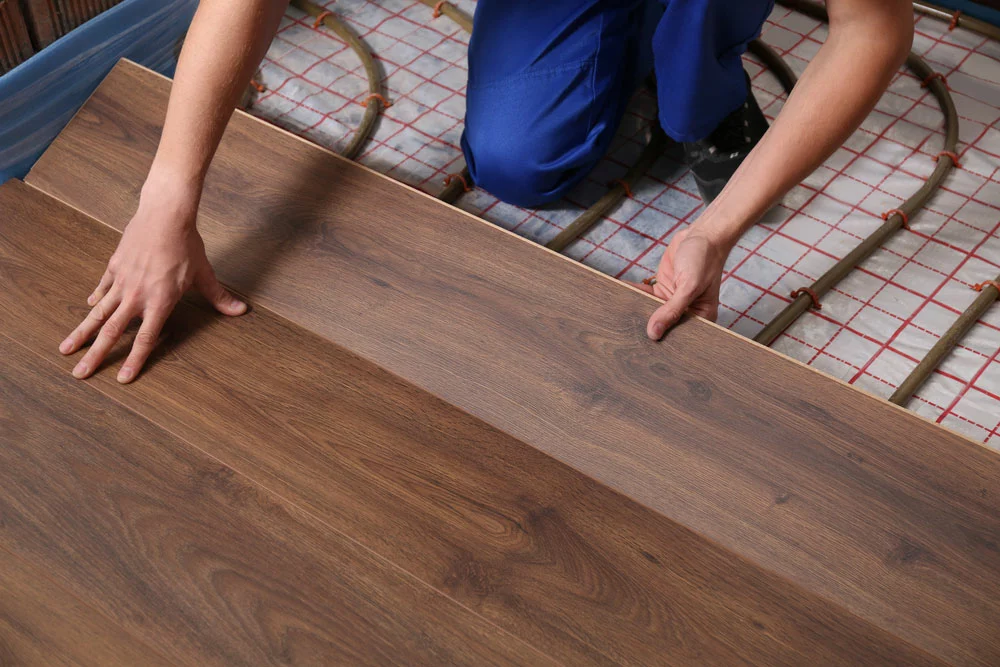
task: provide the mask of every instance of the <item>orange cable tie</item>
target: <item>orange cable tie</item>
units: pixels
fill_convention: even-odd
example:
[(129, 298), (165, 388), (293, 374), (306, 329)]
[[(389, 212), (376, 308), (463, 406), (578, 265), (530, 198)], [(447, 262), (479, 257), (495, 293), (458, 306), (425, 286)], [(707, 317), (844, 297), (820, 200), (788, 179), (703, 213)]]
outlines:
[(439, 18), (442, 14), (442, 6), (449, 3), (446, 2), (446, 0), (440, 0), (434, 5), (433, 12), (433, 18)]
[(1000, 282), (993, 280), (988, 280), (975, 284), (972, 287), (975, 291), (980, 292), (988, 286), (992, 286), (1000, 292)]
[(260, 82), (255, 79), (251, 79), (250, 84), (258, 93), (262, 93), (266, 91), (266, 87)]
[(948, 28), (949, 31), (953, 31), (957, 26), (962, 14), (961, 10), (956, 10), (953, 14), (950, 22)]
[(379, 93), (371, 93), (361, 102), (359, 103), (361, 106), (368, 107), (371, 100), (374, 99), (378, 99), (382, 104), (384, 108), (388, 108), (392, 106), (392, 103), (387, 100), (384, 96)]
[(892, 215), (897, 214), (902, 218), (903, 223), (902, 227), (909, 230), (909, 219), (907, 214), (901, 209), (896, 208), (887, 211), (881, 214), (881, 218), (886, 222)]
[(318, 29), (323, 22), (324, 19), (328, 16), (333, 16), (333, 11), (325, 10), (317, 15), (313, 24), (313, 29)]
[(822, 306), (819, 301), (818, 297), (813, 289), (809, 287), (801, 287), (791, 292), (791, 298), (795, 299), (802, 294), (808, 294), (812, 301), (812, 306), (817, 310), (821, 310)]
[(942, 73), (938, 72), (933, 72), (925, 78), (923, 80), (921, 83), (921, 88), (927, 88), (932, 80), (936, 79), (940, 79), (946, 88), (950, 90), (947, 79)]
[(450, 185), (455, 178), (459, 179), (462, 183), (464, 192), (470, 192), (472, 189), (468, 184), (465, 178), (460, 172), (455, 172), (457, 173), (448, 174), (444, 180), (444, 185), (446, 186)]
[(612, 186), (616, 184), (621, 185), (627, 197), (632, 198), (633, 194), (628, 183), (623, 179), (612, 179), (607, 185)]
[(945, 150), (940, 152), (932, 158), (936, 163), (941, 156), (945, 156), (949, 157), (952, 161), (955, 168), (960, 169), (961, 165), (959, 160), (959, 156), (954, 152)]

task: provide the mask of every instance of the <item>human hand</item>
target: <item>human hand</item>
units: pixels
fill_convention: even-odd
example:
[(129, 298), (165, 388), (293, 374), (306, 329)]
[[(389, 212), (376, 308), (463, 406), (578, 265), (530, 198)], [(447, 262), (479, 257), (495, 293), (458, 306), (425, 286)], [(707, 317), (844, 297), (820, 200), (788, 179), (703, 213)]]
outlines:
[(93, 344), (72, 372), (77, 379), (87, 378), (97, 369), (124, 333), (133, 318), (140, 317), (142, 321), (131, 350), (116, 379), (125, 384), (135, 378), (158, 342), (164, 323), (187, 289), (195, 287), (223, 314), (235, 316), (245, 313), (248, 305), (234, 296), (219, 283), (207, 258), (203, 242), (195, 227), (198, 195), (163, 198), (144, 194), (137, 212), (128, 225), (100, 283), (87, 300), (92, 310), (79, 326), (58, 347), (64, 355), (73, 354), (93, 338)]
[(690, 228), (678, 232), (671, 241), (661, 260), (654, 278), (647, 283), (635, 284), (641, 289), (665, 301), (652, 315), (647, 324), (647, 335), (654, 340), (659, 340), (680, 318), (686, 310), (712, 321), (717, 318), (720, 286), (723, 268), (728, 252), (725, 248), (708, 237)]

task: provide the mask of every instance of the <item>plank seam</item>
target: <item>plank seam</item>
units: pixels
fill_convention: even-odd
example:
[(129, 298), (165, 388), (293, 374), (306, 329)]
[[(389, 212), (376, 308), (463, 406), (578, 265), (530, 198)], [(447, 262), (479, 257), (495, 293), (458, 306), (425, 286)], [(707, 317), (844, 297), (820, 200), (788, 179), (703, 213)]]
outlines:
[[(393, 561), (331, 525), (321, 517), (290, 499), (265, 485), (241, 470), (223, 461), (194, 443), (134, 408), (124, 403), (100, 387), (96, 382), (80, 381), (85, 386), (179, 442), (226, 469), (231, 470), (252, 485), (274, 498), (323, 525), (335, 535), (347, 541), (381, 563), (402, 574), (406, 579), (410, 580), (453, 603), (463, 611), (480, 620), (504, 635), (528, 648), (556, 664), (565, 664), (462, 603), (443, 591), (413, 574)], [(0, 336), (16, 345), (32, 356), (57, 369), (61, 374), (64, 370), (58, 364), (15, 339), (5, 332), (0, 332)], [(586, 644), (599, 653), (606, 655), (603, 651)], [(875, 625), (866, 619), (858, 617), (860, 621)], [(881, 629), (888, 634), (892, 634), (887, 630)], [(294, 327), (307, 331), (300, 326)], [(852, 614), (849, 610), (844, 610), (848, 614)], [(915, 646), (915, 650), (923, 650)]]
[[(165, 433), (180, 443), (240, 476), (264, 492), (318, 522), (335, 534), (381, 562), (400, 572), (408, 579), (455, 604), (462, 610), (481, 620), (504, 635), (510, 637), (556, 664), (566, 664), (521, 638), (405, 569), (388, 558), (330, 525), (320, 516), (260, 482), (242, 470), (218, 458), (137, 409), (124, 403), (92, 381), (86, 380), (80, 382), (118, 406)], [(871, 627), (932, 660), (939, 661), (944, 660), (935, 653), (917, 645), (871, 619), (861, 615), (838, 602), (741, 553), (735, 551), (694, 529), (597, 480), (589, 477), (593, 482), (639, 506), (662, 517), (680, 529), (688, 532), (711, 547), (727, 555), (775, 578), (790, 588), (819, 601), (848, 618), (855, 619), (859, 625)], [(60, 365), (30, 348), (3, 331), (0, 336), (14, 344), (33, 357), (62, 372)], [(582, 644), (613, 661), (614, 658), (592, 644), (577, 637)], [(468, 416), (493, 430), (502, 431), (473, 415)], [(579, 475), (586, 475), (558, 459), (552, 459)], [(290, 321), (291, 326), (310, 335), (316, 336), (310, 331)], [(550, 458), (551, 456), (508, 434), (503, 433)], [(417, 387), (387, 370), (381, 369), (409, 386)], [(321, 338), (325, 343), (339, 347), (334, 343)], [(467, 415), (461, 408), (447, 404)], [(278, 319), (290, 322), (278, 315)], [(435, 396), (435, 400), (445, 401)], [(349, 354), (359, 356), (348, 350)]]
[[(265, 306), (254, 306), (262, 313), (311, 338), (345, 351), (350, 355), (370, 363), (405, 385), (415, 388), (491, 429), (527, 446), (577, 474), (588, 478), (611, 492), (664, 519), (732, 558), (770, 575), (787, 585), (826, 604), (859, 622), (883, 632), (920, 653), (942, 660), (940, 656), (912, 642), (867, 616), (861, 615), (845, 605), (742, 552), (730, 548), (687, 523), (679, 521), (605, 482), (595, 478), (564, 461), (456, 405), (357, 352), (341, 345)], [(368, 547), (330, 525), (318, 515), (266, 486), (248, 474), (221, 460), (141, 411), (122, 402), (97, 384), (98, 380), (85, 382), (95, 391), (200, 453), (236, 472), (260, 488), (322, 524), (338, 535), (404, 572), (411, 578), (447, 598), (505, 634), (512, 634), (488, 618), (481, 616), (457, 600)], [(116, 228), (90, 215), (31, 184), (26, 184), (43, 196), (59, 202), (88, 220), (101, 224), (120, 236), (121, 232)], [(59, 364), (14, 339), (0, 330), (0, 335), (56, 368), (60, 368)], [(520, 641), (542, 655), (554, 659), (531, 644), (522, 640)], [(587, 642), (581, 642), (603, 655), (607, 654)], [(92, 261), (100, 261), (91, 254)]]
[[(276, 132), (291, 138), (312, 150), (319, 151), (390, 183), (394, 187), (401, 188), (424, 198), (438, 206), (444, 206), (464, 216), (492, 233), (499, 233), (529, 247), (557, 258), (575, 270), (582, 270), (599, 277), (617, 289), (626, 289), (657, 304), (665, 303), (656, 297), (633, 286), (491, 223), (450, 204), (446, 204), (439, 199), (359, 163), (345, 158), (336, 153), (236, 108), (234, 114), (249, 119), (265, 128), (265, 132)], [(984, 442), (977, 441), (965, 434), (936, 422), (925, 416), (889, 402), (870, 392), (768, 347), (708, 320), (695, 315), (688, 315), (690, 319), (711, 327), (739, 341), (740, 345), (750, 345), (755, 346), (783, 361), (797, 365), (860, 394), (866, 398), (888, 406), (908, 416), (923, 421), (962, 439), (976, 444), (994, 453), (996, 452)], [(56, 195), (33, 183), (34, 167), (24, 182), (35, 189), (88, 217), (92, 216)], [(124, 58), (115, 68), (131, 67), (170, 84), (171, 79)], [(97, 220), (107, 226), (117, 229), (102, 220)]]

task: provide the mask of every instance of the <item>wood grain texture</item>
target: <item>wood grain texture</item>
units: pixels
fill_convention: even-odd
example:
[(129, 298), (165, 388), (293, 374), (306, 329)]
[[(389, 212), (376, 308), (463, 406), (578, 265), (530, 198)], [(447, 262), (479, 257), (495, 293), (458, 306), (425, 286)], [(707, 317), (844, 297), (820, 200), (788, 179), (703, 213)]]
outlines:
[[(643, 324), (658, 302), (390, 181), (238, 113), (231, 123), (208, 178), (199, 224), (220, 277), (258, 303), (335, 342), (729, 549), (938, 655), (960, 663), (991, 664), (1000, 660), (1000, 458), (993, 452), (700, 320), (686, 320), (657, 345), (644, 339)], [(169, 84), (133, 65), (120, 65), (30, 173), (28, 182), (121, 229), (132, 212), (159, 135)]]
[(139, 641), (103, 614), (70, 593), (45, 570), (36, 563), (29, 563), (0, 548), (0, 665), (11, 667), (70, 665), (141, 665), (151, 667), (167, 666), (171, 664), (148, 645)]
[[(166, 346), (141, 382), (120, 387), (109, 372), (98, 373), (92, 386), (308, 511), (332, 529), (347, 534), (473, 610), (567, 664), (857, 664), (933, 664), (931, 657), (834, 606), (709, 544), (681, 527), (310, 333), (260, 309), (240, 319), (223, 319), (185, 302), (170, 321)], [(0, 278), (9, 289), (0, 293), (0, 308), (12, 315), (6, 333), (67, 371), (74, 361), (55, 354), (51, 334), (72, 325), (89, 285), (103, 271), (103, 257), (113, 249), (117, 234), (27, 187), (12, 182), (0, 188), (0, 203), (12, 221), (0, 235)], [(38, 236), (46, 238), (45, 253), (32, 252)]]
[[(60, 371), (0, 334), (0, 476), (0, 514), (3, 518), (0, 550), (37, 565), (67, 585), (69, 592), (171, 662), (189, 665), (329, 664), (555, 664), (522, 641), (502, 631), (280, 499)], [(117, 645), (113, 637), (100, 636), (96, 641)]]

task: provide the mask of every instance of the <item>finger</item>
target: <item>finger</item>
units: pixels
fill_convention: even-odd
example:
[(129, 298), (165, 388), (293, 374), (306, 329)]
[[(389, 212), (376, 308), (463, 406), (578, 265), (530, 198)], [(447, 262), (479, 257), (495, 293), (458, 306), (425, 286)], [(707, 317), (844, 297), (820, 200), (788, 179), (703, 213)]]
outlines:
[(121, 300), (118, 290), (112, 289), (110, 293), (100, 300), (81, 323), (60, 345), (60, 352), (65, 355), (72, 354), (78, 350), (88, 341), (93, 338), (99, 329), (116, 310), (120, 304)]
[(118, 382), (123, 383), (131, 382), (138, 374), (157, 345), (162, 329), (170, 311), (165, 308), (150, 309), (144, 316), (142, 323), (133, 342), (132, 348), (117, 377)]
[(694, 300), (694, 296), (690, 294), (677, 292), (666, 303), (655, 311), (647, 323), (647, 334), (650, 339), (657, 340), (661, 339), (668, 329), (676, 323)]
[(122, 303), (105, 322), (90, 348), (73, 370), (73, 375), (78, 379), (84, 379), (92, 375), (124, 333), (134, 313), (130, 306)]
[(209, 268), (200, 275), (195, 286), (213, 305), (218, 311), (226, 315), (235, 316), (244, 314), (247, 309), (247, 304), (235, 296), (218, 281), (213, 271)]
[(641, 282), (625, 281), (632, 286), (637, 288), (662, 300), (667, 300), (673, 296), (673, 290), (668, 281), (660, 281), (653, 285)]
[(653, 286), (642, 282), (637, 282), (627, 281), (630, 285), (638, 289), (647, 293), (655, 296), (655, 294)]
[(113, 284), (113, 277), (110, 271), (106, 271), (100, 280), (99, 284), (88, 298), (86, 303), (90, 306), (96, 305), (106, 294)]

